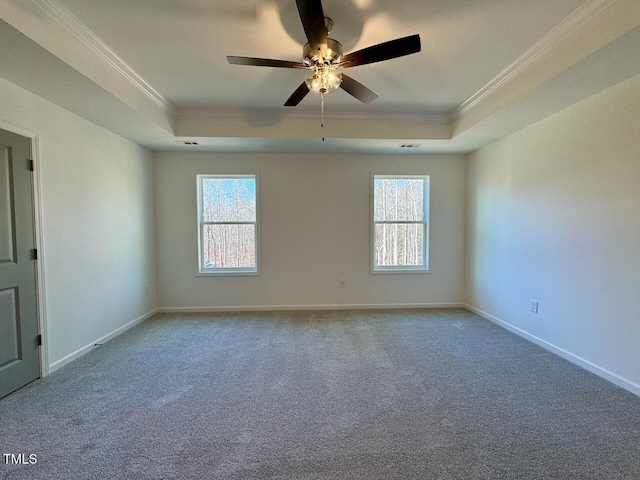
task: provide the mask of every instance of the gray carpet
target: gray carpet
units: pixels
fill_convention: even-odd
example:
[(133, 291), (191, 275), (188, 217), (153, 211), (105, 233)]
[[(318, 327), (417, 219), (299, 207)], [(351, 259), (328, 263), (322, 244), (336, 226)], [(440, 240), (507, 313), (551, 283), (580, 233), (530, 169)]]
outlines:
[(171, 479), (206, 478), (349, 479), (433, 478), (450, 479), (640, 479), (640, 399), (464, 310), (413, 310), (403, 311), (282, 312), (205, 315), (161, 315), (147, 321), (59, 371), (0, 400), (0, 453), (38, 454), (36, 465), (10, 466), (0, 463), (0, 479)]

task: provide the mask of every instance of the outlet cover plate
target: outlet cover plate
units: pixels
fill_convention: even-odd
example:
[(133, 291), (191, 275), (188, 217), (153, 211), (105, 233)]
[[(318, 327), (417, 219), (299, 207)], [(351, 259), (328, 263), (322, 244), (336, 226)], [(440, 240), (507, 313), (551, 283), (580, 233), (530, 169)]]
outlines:
[(537, 300), (531, 299), (530, 302), (530, 311), (534, 313), (538, 313), (538, 302)]

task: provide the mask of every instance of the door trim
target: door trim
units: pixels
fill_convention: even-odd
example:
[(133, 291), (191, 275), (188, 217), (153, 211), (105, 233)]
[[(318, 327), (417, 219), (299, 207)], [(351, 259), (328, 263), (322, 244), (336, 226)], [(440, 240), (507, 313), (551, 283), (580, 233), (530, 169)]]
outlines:
[(0, 129), (28, 138), (30, 143), (31, 158), (34, 162), (33, 181), (33, 189), (32, 194), (33, 198), (35, 241), (35, 246), (38, 252), (36, 263), (36, 292), (37, 304), (38, 332), (42, 337), (42, 344), (40, 350), (40, 378), (46, 377), (49, 373), (48, 336), (47, 332), (46, 297), (44, 266), (45, 255), (43, 229), (41, 184), (40, 169), (40, 150), (38, 133), (0, 118)]

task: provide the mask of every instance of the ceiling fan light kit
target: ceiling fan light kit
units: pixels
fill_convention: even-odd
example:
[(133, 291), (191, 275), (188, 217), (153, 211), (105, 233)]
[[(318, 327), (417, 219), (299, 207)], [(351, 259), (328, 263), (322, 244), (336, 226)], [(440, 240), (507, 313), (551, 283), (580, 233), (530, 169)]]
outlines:
[(343, 48), (340, 42), (328, 37), (334, 22), (324, 15), (321, 0), (295, 0), (308, 43), (303, 48), (303, 62), (297, 62), (249, 57), (227, 56), (228, 63), (236, 65), (263, 66), (281, 68), (306, 69), (314, 72), (294, 92), (284, 104), (286, 106), (297, 106), (310, 90), (323, 96), (340, 88), (364, 103), (369, 103), (378, 98), (376, 94), (360, 83), (339, 71), (340, 68), (350, 68), (400, 57), (419, 52), (421, 48), (420, 38), (417, 34), (372, 46), (343, 56)]
[(342, 74), (334, 71), (330, 68), (326, 67), (322, 67), (317, 70), (315, 74), (307, 78), (305, 82), (309, 90), (316, 93), (325, 94), (330, 93), (338, 89), (342, 82)]

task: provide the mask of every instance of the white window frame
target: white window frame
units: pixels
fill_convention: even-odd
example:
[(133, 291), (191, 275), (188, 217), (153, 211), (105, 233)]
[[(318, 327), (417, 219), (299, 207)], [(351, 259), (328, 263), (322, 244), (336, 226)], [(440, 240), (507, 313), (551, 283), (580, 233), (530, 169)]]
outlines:
[[(431, 273), (429, 266), (429, 259), (430, 241), (429, 237), (430, 227), (430, 175), (426, 174), (376, 174), (372, 173), (370, 185), (370, 207), (371, 211), (370, 216), (370, 274), (412, 274)], [(375, 221), (375, 179), (423, 179), (423, 219), (420, 221)], [(423, 265), (380, 266), (376, 264), (376, 255), (375, 232), (377, 224), (423, 224), (423, 249), (422, 253)]]
[[(260, 254), (259, 242), (260, 238), (259, 177), (257, 173), (253, 174), (197, 174), (197, 213), (198, 263), (196, 276), (251, 276), (260, 275)], [(203, 183), (205, 179), (251, 179), (255, 180), (256, 190), (256, 218), (254, 222), (205, 222), (203, 219)], [(254, 225), (255, 239), (255, 253), (256, 265), (253, 267), (219, 267), (215, 269), (204, 267), (203, 241), (204, 227), (207, 225), (235, 225)]]

